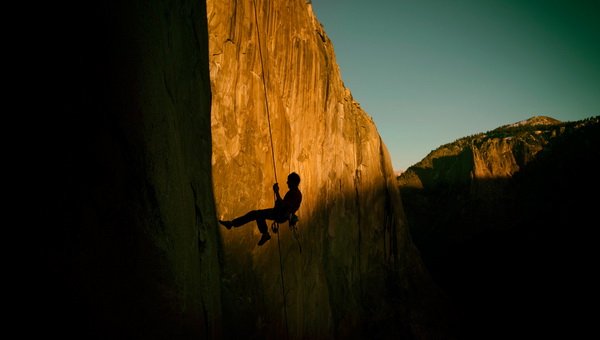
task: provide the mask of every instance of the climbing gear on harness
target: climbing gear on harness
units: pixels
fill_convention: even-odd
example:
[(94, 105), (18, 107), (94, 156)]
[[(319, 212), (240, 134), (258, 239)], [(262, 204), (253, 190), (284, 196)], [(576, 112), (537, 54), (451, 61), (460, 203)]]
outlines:
[(299, 230), (297, 224), (299, 220), (298, 216), (293, 213), (291, 214), (290, 214), (289, 218), (285, 220), (274, 221), (271, 225), (271, 229), (273, 233), (277, 234), (279, 230), (279, 225), (282, 223), (288, 222), (288, 226), (292, 233), (298, 244), (300, 253), (302, 253), (302, 249), (301, 245), (300, 236)]

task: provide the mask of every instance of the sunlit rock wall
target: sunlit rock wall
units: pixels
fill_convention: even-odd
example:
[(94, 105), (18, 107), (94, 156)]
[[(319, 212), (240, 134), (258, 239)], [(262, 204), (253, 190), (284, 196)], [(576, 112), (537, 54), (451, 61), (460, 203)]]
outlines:
[[(295, 170), (301, 177), (300, 187), (304, 198), (299, 213), (302, 251), (286, 226), (261, 248), (256, 245), (260, 235), (254, 223), (230, 230), (221, 229), (224, 251), (224, 314), (231, 322), (227, 329), (232, 335), (261, 334), (270, 338), (282, 336), (286, 331), (280, 275), (279, 245), (283, 267), (289, 332), (291, 336), (308, 338), (357, 336), (372, 327), (381, 332), (419, 333), (419, 317), (409, 316), (413, 306), (405, 301), (402, 317), (393, 312), (393, 294), (418, 296), (414, 285), (427, 292), (427, 281), (408, 235), (395, 177), (387, 151), (372, 120), (361, 108), (344, 85), (336, 62), (332, 43), (313, 13), (310, 2), (302, 0), (259, 0), (254, 1), (208, 0), (207, 5), (210, 49), (210, 68), (212, 91), (212, 118), (214, 195), (219, 219), (231, 219), (253, 209), (266, 208), (273, 206), (272, 184), (276, 181), (271, 157), (274, 151), (277, 179), (284, 189), (287, 174)], [(267, 88), (268, 112), (265, 103), (264, 80)], [(275, 149), (271, 148), (269, 124)], [(389, 288), (392, 276), (396, 286)], [(261, 65), (261, 48), (264, 71)]]

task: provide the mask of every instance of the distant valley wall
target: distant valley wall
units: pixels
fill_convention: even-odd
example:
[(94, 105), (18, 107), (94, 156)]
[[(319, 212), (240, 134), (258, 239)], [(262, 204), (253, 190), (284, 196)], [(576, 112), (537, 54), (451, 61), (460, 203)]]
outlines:
[(547, 117), (535, 117), (529, 120), (458, 140), (440, 147), (402, 174), (398, 180), (412, 236), (435, 280), (463, 309), (465, 327), (461, 336), (467, 338), (493, 337), (506, 338), (517, 332), (524, 336), (554, 335), (561, 334), (568, 337), (585, 332), (576, 326), (586, 317), (580, 313), (571, 313), (576, 307), (573, 301), (586, 298), (595, 291), (589, 267), (594, 265), (594, 238), (589, 223), (594, 219), (598, 201), (595, 194), (600, 188), (600, 182), (594, 167), (600, 159), (600, 119), (596, 117), (581, 121), (562, 123)]

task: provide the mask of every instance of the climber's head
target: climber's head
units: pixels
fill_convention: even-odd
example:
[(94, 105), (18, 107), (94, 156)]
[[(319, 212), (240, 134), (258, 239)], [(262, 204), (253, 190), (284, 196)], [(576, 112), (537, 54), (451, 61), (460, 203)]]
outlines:
[(289, 174), (287, 178), (287, 183), (290, 188), (297, 188), (299, 185), (300, 181), (300, 177), (297, 173), (293, 172)]

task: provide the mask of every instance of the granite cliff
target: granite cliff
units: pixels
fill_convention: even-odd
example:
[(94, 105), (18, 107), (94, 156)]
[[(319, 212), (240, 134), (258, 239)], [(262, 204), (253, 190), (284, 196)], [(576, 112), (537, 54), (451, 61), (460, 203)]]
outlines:
[(330, 42), (306, 1), (256, 1), (262, 38), (276, 165), (282, 187), (288, 171), (299, 172), (305, 200), (299, 212), (302, 253), (285, 224), (277, 237), (259, 249), (254, 225), (228, 232), (216, 220), (272, 204), (273, 171), (253, 8), (251, 1), (183, 1), (136, 1), (121, 2), (48, 4), (43, 29), (51, 39), (44, 40), (43, 49), (51, 52), (40, 62), (41, 113), (35, 120), (33, 148), (24, 153), (32, 161), (25, 168), (35, 170), (22, 193), (39, 195), (38, 216), (23, 230), (35, 233), (35, 257), (21, 269), (33, 274), (16, 314), (28, 316), (21, 333), (68, 338), (104, 339), (280, 338), (288, 334), (283, 310), (278, 245), (284, 270), (290, 338), (429, 338), (447, 333), (438, 294), (411, 242), (389, 157), (373, 123), (343, 85)]
[[(217, 214), (220, 219), (230, 219), (254, 209), (271, 207), (273, 203), (272, 185), (275, 181), (272, 152), (278, 181), (283, 184), (288, 173), (299, 172), (304, 200), (299, 211), (302, 253), (285, 224), (279, 235), (286, 291), (289, 334), (295, 338), (306, 338), (378, 336), (395, 334), (426, 337), (436, 332), (435, 326), (425, 327), (426, 306), (435, 292), (410, 239), (389, 155), (372, 120), (361, 108), (344, 85), (336, 62), (332, 43), (315, 16), (309, 2), (303, 0), (245, 1), (208, 0), (208, 14), (212, 100), (213, 177)], [(260, 248), (256, 246), (260, 234), (253, 222), (243, 228), (221, 229), (224, 255), (223, 270), (224, 312), (233, 322), (228, 330), (233, 337), (249, 334), (271, 337), (284, 337), (286, 330), (280, 279), (278, 241), (276, 237)], [(266, 106), (263, 80), (266, 85), (269, 113)], [(274, 149), (271, 145), (270, 125)]]
[(53, 20), (38, 31), (47, 34), (41, 46), (46, 53), (37, 61), (40, 96), (34, 101), (43, 105), (30, 134), (35, 140), (29, 153), (35, 173), (28, 182), (34, 184), (27, 193), (36, 193), (41, 202), (35, 208), (42, 218), (26, 222), (26, 229), (38, 243), (34, 247), (36, 255), (26, 268), (35, 274), (20, 300), (27, 323), (15, 330), (15, 336), (54, 337), (69, 339), (182, 339), (222, 337), (221, 272), (219, 261), (219, 240), (213, 200), (211, 174), (210, 95), (206, 6), (200, 1), (108, 1), (101, 3), (71, 2), (48, 4), (44, 17)]
[(510, 338), (517, 332), (523, 336), (557, 336), (576, 337), (585, 333), (585, 315), (578, 312), (574, 301), (583, 300), (594, 293), (593, 282), (598, 282), (587, 269), (593, 266), (593, 236), (588, 224), (594, 217), (598, 200), (594, 194), (600, 190), (600, 182), (593, 166), (600, 160), (600, 118), (596, 116), (582, 121), (564, 122), (541, 116), (457, 140), (439, 147), (400, 176), (398, 180), (412, 236), (435, 280), (462, 308), (465, 327), (460, 335), (465, 338)]

